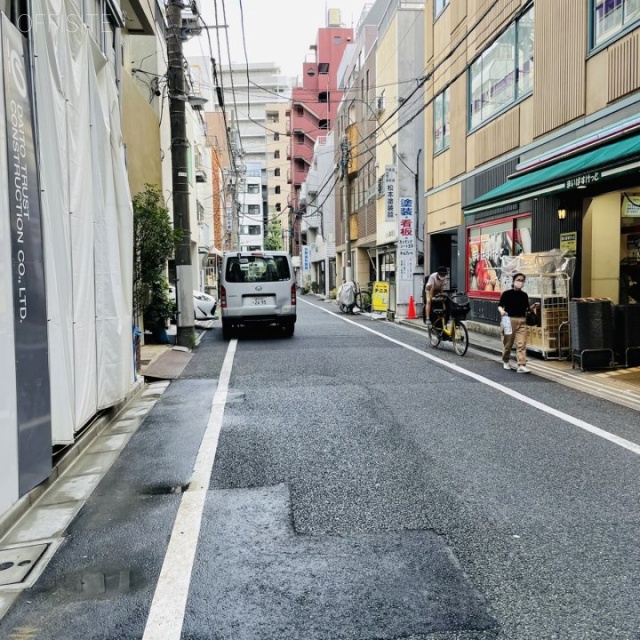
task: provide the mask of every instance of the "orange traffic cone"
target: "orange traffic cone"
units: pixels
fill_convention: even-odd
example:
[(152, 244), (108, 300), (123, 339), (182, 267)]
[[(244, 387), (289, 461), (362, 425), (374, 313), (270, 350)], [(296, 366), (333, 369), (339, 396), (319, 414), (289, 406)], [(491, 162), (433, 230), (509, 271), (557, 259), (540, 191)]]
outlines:
[(414, 297), (411, 295), (409, 298), (408, 312), (407, 319), (417, 319), (416, 309), (415, 304)]

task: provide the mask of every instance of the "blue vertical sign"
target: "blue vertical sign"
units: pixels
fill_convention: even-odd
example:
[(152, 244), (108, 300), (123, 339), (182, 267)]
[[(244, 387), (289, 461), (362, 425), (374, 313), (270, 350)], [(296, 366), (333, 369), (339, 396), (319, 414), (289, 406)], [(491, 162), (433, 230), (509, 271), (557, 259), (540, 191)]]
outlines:
[(2, 18), (2, 47), (5, 113), (7, 140), (8, 171), (12, 264), (18, 441), (19, 494), (23, 495), (49, 476), (51, 469), (52, 442), (50, 389), (43, 240), (41, 219), (39, 181), (34, 143), (31, 97), (31, 75), (27, 66), (27, 41), (3, 13)]
[(303, 271), (310, 271), (310, 247), (305, 244), (302, 248), (302, 265)]

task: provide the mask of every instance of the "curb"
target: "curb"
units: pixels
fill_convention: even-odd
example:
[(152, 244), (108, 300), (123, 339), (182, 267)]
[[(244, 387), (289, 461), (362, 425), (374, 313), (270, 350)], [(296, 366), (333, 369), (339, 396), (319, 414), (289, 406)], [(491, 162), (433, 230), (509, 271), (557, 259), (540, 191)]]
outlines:
[(52, 468), (50, 475), (42, 482), (20, 498), (4, 513), (0, 517), (0, 539), (2, 539), (29, 510), (34, 504), (78, 457), (81, 453), (91, 445), (96, 438), (127, 408), (129, 404), (137, 398), (145, 387), (143, 380), (139, 379), (124, 399), (115, 405), (98, 413), (82, 430), (78, 432), (73, 444), (69, 445), (68, 449), (62, 452)]

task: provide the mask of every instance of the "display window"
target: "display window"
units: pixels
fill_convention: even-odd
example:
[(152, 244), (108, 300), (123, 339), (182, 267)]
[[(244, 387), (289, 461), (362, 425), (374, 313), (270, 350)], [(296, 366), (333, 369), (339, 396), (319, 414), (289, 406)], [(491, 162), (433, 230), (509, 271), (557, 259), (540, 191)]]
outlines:
[(476, 225), (469, 228), (467, 234), (467, 291), (470, 296), (477, 297), (499, 298), (501, 291), (500, 275), (503, 256), (516, 256), (522, 253), (531, 253), (531, 217), (527, 215), (508, 218)]

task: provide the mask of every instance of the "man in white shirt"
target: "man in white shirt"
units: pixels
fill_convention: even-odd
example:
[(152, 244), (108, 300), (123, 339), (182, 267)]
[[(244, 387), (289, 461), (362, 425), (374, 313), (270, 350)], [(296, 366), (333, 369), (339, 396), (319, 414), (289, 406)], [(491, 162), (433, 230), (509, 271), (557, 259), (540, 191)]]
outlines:
[(433, 297), (439, 293), (444, 291), (445, 284), (448, 271), (446, 267), (440, 266), (436, 271), (430, 275), (425, 286), (426, 295), (426, 299), (424, 320), (427, 325), (430, 321), (431, 306)]

